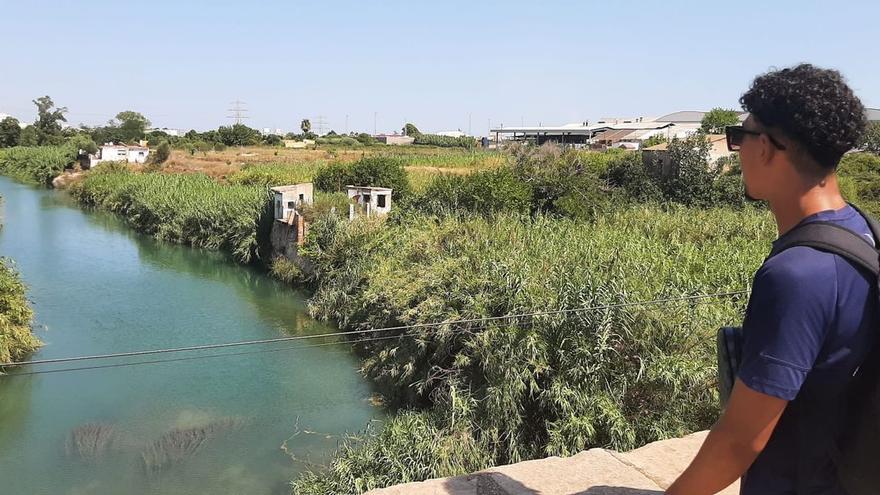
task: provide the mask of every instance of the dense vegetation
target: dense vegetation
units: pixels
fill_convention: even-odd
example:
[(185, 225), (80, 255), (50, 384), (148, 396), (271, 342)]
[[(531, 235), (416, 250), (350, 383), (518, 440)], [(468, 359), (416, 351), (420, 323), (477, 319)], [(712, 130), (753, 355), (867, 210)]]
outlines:
[(123, 167), (118, 168), (101, 166), (84, 180), (73, 185), (70, 190), (71, 194), (83, 204), (103, 208), (119, 214), (135, 229), (163, 240), (211, 249), (218, 249), (230, 252), (236, 260), (246, 264), (262, 256), (259, 246), (265, 246), (272, 218), (271, 203), (266, 189), (262, 187), (220, 184), (203, 175), (178, 175), (155, 173), (134, 173)]
[(544, 217), (447, 218), (430, 221), (407, 216), (382, 225), (362, 221), (349, 226), (332, 219), (313, 225), (307, 248), (318, 269), (317, 288), (310, 307), (315, 316), (335, 320), (345, 330), (448, 321), (448, 325), (415, 329), (399, 339), (362, 344), (363, 372), (377, 383), (390, 403), (413, 411), (393, 418), (380, 435), (342, 449), (331, 469), (297, 481), (300, 493), (350, 492), (392, 483), (460, 473), (494, 464), (550, 455), (566, 455), (594, 445), (625, 449), (710, 426), (717, 413), (714, 389), (713, 331), (720, 325), (739, 322), (745, 298), (722, 298), (657, 305), (609, 308), (483, 323), (455, 324), (457, 320), (599, 306), (745, 289), (775, 231), (767, 212), (633, 206), (604, 215), (591, 222)]
[(392, 196), (395, 200), (399, 200), (407, 196), (410, 191), (410, 185), (403, 161), (392, 157), (365, 157), (354, 163), (335, 163), (319, 169), (313, 180), (316, 189), (325, 192), (344, 192), (347, 185), (387, 187), (393, 189)]
[(22, 182), (38, 184), (45, 186), (49, 185), (55, 177), (59, 175), (76, 159), (77, 149), (73, 146), (42, 146), (38, 147), (17, 147), (0, 150), (0, 173), (11, 177)]

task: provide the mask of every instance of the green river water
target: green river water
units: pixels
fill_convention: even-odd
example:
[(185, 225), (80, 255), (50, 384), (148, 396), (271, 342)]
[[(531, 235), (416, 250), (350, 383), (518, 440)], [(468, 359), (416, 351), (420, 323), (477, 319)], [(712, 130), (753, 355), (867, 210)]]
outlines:
[[(288, 482), (310, 462), (320, 464), (336, 447), (340, 433), (359, 431), (383, 413), (369, 404), (370, 387), (357, 373), (358, 360), (344, 344), (134, 366), (27, 375), (22, 372), (292, 347), (326, 341), (318, 340), (135, 358), (27, 367), (0, 378), (0, 493), (5, 494), (289, 494)], [(37, 189), (0, 178), (3, 206), (0, 255), (12, 258), (27, 286), (35, 313), (36, 333), (46, 344), (32, 359), (99, 354), (330, 332), (335, 329), (308, 318), (302, 295), (253, 270), (235, 264), (219, 254), (158, 242), (130, 230), (117, 218), (106, 213), (81, 211), (62, 193)], [(210, 436), (193, 455), (165, 463), (158, 469), (146, 469), (144, 458), (156, 459), (150, 446), (168, 432), (213, 425), (226, 425)], [(107, 425), (113, 429), (102, 455), (86, 459), (65, 447), (72, 430), (90, 423)], [(300, 460), (295, 462), (280, 448), (285, 439), (288, 450)]]

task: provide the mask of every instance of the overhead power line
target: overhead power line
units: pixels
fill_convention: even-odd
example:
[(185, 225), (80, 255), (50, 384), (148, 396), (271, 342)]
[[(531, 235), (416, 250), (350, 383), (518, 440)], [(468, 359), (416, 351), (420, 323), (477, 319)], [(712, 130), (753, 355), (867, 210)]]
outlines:
[(321, 334), (292, 336), (274, 338), (171, 348), (135, 351), (116, 353), (14, 362), (0, 363), (0, 368), (5, 367), (50, 364), (129, 357), (226, 348), (255, 345), (343, 336), (358, 334), (365, 334), (421, 328), (427, 328), (474, 323), (482, 323), (539, 316), (546, 316), (638, 306), (643, 306), (715, 298), (729, 297), (747, 294), (747, 290), (685, 296), (593, 306), (498, 316), (405, 325), (325, 333)]
[(238, 100), (233, 101), (235, 102), (231, 102), (232, 108), (227, 109), (231, 114), (226, 118), (235, 120), (235, 124), (241, 124), (243, 119), (249, 118), (249, 116), (245, 115), (248, 111), (244, 106), (245, 102)]

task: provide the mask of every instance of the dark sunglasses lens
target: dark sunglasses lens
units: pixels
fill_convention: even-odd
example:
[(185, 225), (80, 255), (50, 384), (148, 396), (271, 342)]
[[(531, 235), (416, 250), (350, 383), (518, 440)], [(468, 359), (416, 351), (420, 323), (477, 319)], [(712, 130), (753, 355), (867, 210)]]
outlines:
[(742, 143), (744, 135), (743, 129), (739, 128), (732, 127), (726, 129), (727, 144), (730, 151), (738, 151)]

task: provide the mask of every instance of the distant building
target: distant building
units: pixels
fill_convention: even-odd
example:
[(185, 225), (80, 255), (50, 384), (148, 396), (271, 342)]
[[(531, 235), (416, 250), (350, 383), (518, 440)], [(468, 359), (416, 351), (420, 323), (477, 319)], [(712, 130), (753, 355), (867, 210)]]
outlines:
[(467, 136), (467, 134), (459, 130), (456, 130), (452, 131), (442, 131), (434, 133), (436, 135), (449, 137), (456, 138), (463, 137)]
[[(679, 111), (655, 118), (648, 117), (616, 118), (603, 118), (592, 123), (588, 122), (566, 124), (561, 126), (511, 127), (501, 127), (489, 129), (495, 136), (496, 143), (507, 141), (523, 141), (540, 145), (549, 142), (565, 146), (599, 148), (618, 147), (628, 149), (640, 149), (643, 142), (655, 136), (662, 136), (668, 140), (688, 137), (697, 131), (706, 112), (694, 111)], [(747, 114), (740, 114), (740, 121), (744, 120)]]
[(376, 140), (383, 144), (390, 145), (409, 145), (413, 144), (414, 138), (410, 136), (395, 134), (390, 135), (384, 134), (373, 136)]
[[(659, 171), (661, 175), (665, 177), (674, 173), (673, 166), (670, 160), (668, 149), (668, 143), (663, 143), (642, 149), (642, 160), (645, 166)], [(709, 145), (709, 165), (716, 165), (720, 159), (730, 156), (732, 153), (727, 149), (726, 135), (716, 135), (706, 135), (706, 140)]]
[(867, 108), (866, 111), (867, 118), (869, 122), (880, 122), (880, 109)]
[(110, 143), (106, 143), (100, 147), (98, 153), (88, 155), (88, 168), (91, 168), (100, 163), (109, 161), (144, 164), (148, 160), (150, 149), (145, 146), (138, 146), (118, 145)]
[(353, 219), (357, 216), (364, 215), (368, 217), (375, 216), (385, 215), (389, 213), (391, 209), (392, 189), (388, 188), (376, 187), (357, 186), (349, 185), (347, 188), (348, 197), (350, 201), (349, 208), (349, 220)]
[(308, 146), (316, 144), (314, 140), (307, 139), (301, 140), (303, 141), (288, 139), (282, 140), (283, 144), (284, 144), (285, 148), (302, 149), (306, 148)]
[(146, 129), (144, 132), (148, 134), (154, 132), (162, 132), (172, 137), (180, 137), (184, 136), (185, 132), (179, 129), (166, 128), (164, 127), (162, 128), (156, 128)]

